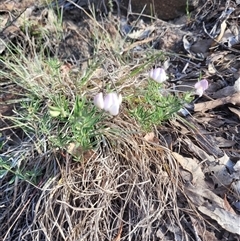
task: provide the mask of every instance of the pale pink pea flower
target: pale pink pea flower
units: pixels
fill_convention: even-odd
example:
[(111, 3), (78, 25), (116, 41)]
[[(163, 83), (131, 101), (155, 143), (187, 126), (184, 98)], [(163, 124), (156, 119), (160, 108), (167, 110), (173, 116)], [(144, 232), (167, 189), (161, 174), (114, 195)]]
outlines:
[(117, 94), (116, 92), (111, 92), (113, 93), (109, 93), (105, 96), (104, 101), (104, 110), (108, 112), (112, 115), (114, 116), (118, 115), (120, 107), (122, 100), (122, 96)]
[(104, 109), (105, 111), (110, 113), (111, 115), (115, 116), (119, 114), (119, 111), (122, 100), (122, 96), (117, 94), (116, 92), (112, 92), (107, 94), (103, 98), (103, 94), (102, 93), (98, 93), (94, 98), (94, 105), (100, 109)]
[(99, 93), (98, 94), (94, 96), (94, 101), (93, 101), (95, 106), (100, 109), (103, 109), (104, 108), (104, 104), (103, 93), (101, 92)]
[(201, 97), (206, 89), (208, 88), (208, 83), (207, 79), (204, 79), (200, 80), (200, 81), (196, 83), (194, 87), (195, 87), (195, 93)]
[(165, 82), (167, 80), (167, 76), (165, 70), (163, 68), (157, 67), (159, 68), (154, 68), (150, 70), (149, 74), (150, 78), (151, 78), (156, 81), (156, 82), (161, 83)]

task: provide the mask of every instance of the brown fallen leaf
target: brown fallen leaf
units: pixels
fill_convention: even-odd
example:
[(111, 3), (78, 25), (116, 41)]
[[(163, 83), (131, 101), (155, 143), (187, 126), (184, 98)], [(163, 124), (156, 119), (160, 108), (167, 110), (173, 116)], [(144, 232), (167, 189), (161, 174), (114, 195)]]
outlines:
[(194, 144), (194, 142), (189, 139), (185, 138), (183, 138), (184, 143), (185, 143), (190, 147), (194, 154), (198, 156), (200, 158), (198, 159), (203, 161), (207, 159), (209, 161), (214, 162), (216, 157), (221, 155), (221, 151), (218, 146), (215, 145), (215, 141), (210, 135), (204, 136), (200, 134), (196, 133), (194, 137), (195, 141), (199, 144), (198, 145)]
[(159, 139), (158, 138), (154, 133), (155, 132), (151, 132), (147, 133), (144, 137), (144, 138), (146, 141), (158, 144), (159, 143)]
[(232, 107), (228, 107), (230, 111), (231, 111), (238, 116), (239, 120), (240, 118), (240, 110)]
[(155, 134), (153, 133), (155, 132), (150, 132), (148, 133), (144, 136), (144, 139), (147, 141), (154, 141)]
[(235, 93), (236, 93), (235, 88), (234, 90), (234, 86), (228, 86), (226, 87), (221, 89), (217, 91), (212, 93), (211, 96), (212, 98), (216, 99), (225, 97), (230, 96)]
[(238, 171), (234, 171), (232, 167), (233, 164), (231, 160), (227, 154), (226, 153), (214, 163), (211, 163), (205, 170), (205, 175), (206, 173), (210, 173), (212, 174), (208, 177), (212, 180), (213, 185), (217, 187), (218, 191), (218, 192), (222, 197), (226, 192), (227, 190), (231, 189), (232, 193), (236, 195), (240, 192), (240, 188), (239, 173)]
[(3, 12), (12, 12), (16, 4), (12, 1), (13, 2), (5, 3), (1, 3), (0, 7), (0, 11)]
[(172, 154), (174, 157), (182, 167), (182, 168), (186, 170), (192, 174), (192, 182), (195, 186), (195, 184), (202, 188), (208, 188), (204, 180), (205, 178), (204, 174), (201, 169), (201, 166), (197, 163), (195, 159), (190, 158), (186, 157), (184, 157), (181, 155), (175, 152), (172, 152)]
[(240, 216), (236, 214), (234, 214), (216, 206), (211, 204), (205, 203), (205, 205), (203, 206), (198, 207), (198, 210), (202, 212), (204, 214), (210, 217), (216, 221), (217, 221), (220, 226), (226, 230), (232, 233), (240, 235)]
[(194, 228), (202, 239), (202, 241), (210, 241), (208, 240), (215, 241), (219, 241), (218, 237), (217, 239), (213, 231), (209, 231), (204, 228), (201, 224), (201, 222), (197, 219), (193, 218), (193, 216), (189, 215), (190, 218), (192, 223), (193, 228)]
[(212, 98), (216, 99), (225, 97), (230, 96), (238, 92), (240, 92), (240, 78), (239, 78), (234, 82), (236, 83), (232, 86), (228, 86), (217, 91), (212, 93), (211, 96)]
[(216, 140), (216, 145), (221, 148), (231, 147), (235, 145), (236, 143), (236, 141), (226, 139), (222, 137), (217, 137), (213, 138)]
[(221, 30), (219, 35), (214, 39), (216, 41), (214, 42), (213, 43), (211, 47), (213, 47), (217, 46), (218, 42), (220, 42), (222, 38), (223, 37), (227, 26), (226, 22), (226, 18), (221, 24)]
[(224, 206), (225, 210), (231, 212), (232, 214), (236, 214), (236, 213), (233, 209), (229, 203), (227, 199), (226, 194), (224, 196)]
[(217, 206), (221, 208), (224, 208), (224, 202), (222, 198), (221, 198), (210, 190), (209, 188), (202, 188), (197, 184), (198, 185), (193, 185), (190, 183), (186, 183), (184, 187), (184, 192), (191, 201), (192, 203), (198, 207), (202, 206), (202, 205), (206, 204), (206, 200), (211, 200), (209, 201), (213, 204), (211, 205)]
[(208, 102), (194, 104), (194, 111), (196, 112), (200, 112), (198, 111), (204, 112), (208, 110), (213, 109), (219, 106), (227, 104), (231, 104), (230, 103), (237, 106), (240, 106), (240, 93), (238, 92), (230, 96), (211, 101), (206, 101)]

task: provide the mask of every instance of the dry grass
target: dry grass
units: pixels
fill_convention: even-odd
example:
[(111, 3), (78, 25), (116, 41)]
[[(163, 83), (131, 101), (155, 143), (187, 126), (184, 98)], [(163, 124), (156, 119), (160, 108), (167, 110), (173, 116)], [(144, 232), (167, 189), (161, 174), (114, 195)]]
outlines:
[[(145, 133), (136, 120), (129, 116), (128, 110), (131, 98), (136, 98), (137, 89), (145, 89), (147, 82), (147, 75), (142, 71), (149, 68), (155, 59), (163, 59), (161, 52), (154, 55), (152, 51), (142, 52), (142, 59), (134, 59), (130, 62), (130, 56), (126, 55), (127, 65), (119, 54), (119, 43), (114, 42), (110, 35), (106, 32), (102, 34), (103, 26), (91, 19), (91, 31), (96, 57), (86, 70), (81, 73), (70, 70), (58, 60), (46, 60), (38, 55), (32, 46), (33, 51), (26, 55), (27, 50), (9, 50), (10, 55), (2, 62), (8, 70), (1, 73), (22, 89), (23, 95), (27, 95), (26, 104), (16, 105), (13, 115), (3, 117), (3, 121), (13, 121), (17, 129), (13, 129), (12, 123), (2, 128), (14, 132), (18, 129), (22, 134), (13, 147), (7, 146), (9, 142), (5, 141), (2, 156), (2, 167), (5, 171), (1, 180), (1, 216), (0, 235), (4, 240), (70, 240), (158, 240), (157, 236), (163, 233), (170, 237), (169, 226), (173, 230), (177, 224), (185, 234), (179, 219), (180, 211), (177, 205), (177, 190), (179, 185), (178, 174), (178, 167), (171, 155), (170, 151), (159, 143), (156, 128), (154, 141), (147, 142), (144, 138)], [(89, 105), (92, 100), (92, 96), (104, 88), (113, 88), (127, 96), (123, 104), (121, 114), (115, 118), (107, 117), (97, 124), (99, 128), (103, 127), (93, 147), (85, 151), (80, 147), (73, 147), (75, 158), (67, 151), (70, 145), (76, 145), (76, 140), (70, 138), (63, 146), (54, 145), (54, 138), (60, 134), (69, 135), (71, 126), (66, 122), (61, 130), (61, 118), (59, 122), (47, 114), (49, 105), (58, 104), (64, 106), (61, 96), (65, 96), (68, 101), (68, 108), (74, 107), (77, 96), (85, 95)], [(33, 44), (28, 40), (28, 46)], [(62, 64), (61, 71), (57, 69)], [(123, 40), (118, 36), (119, 42)], [(43, 38), (48, 40), (48, 35)]]
[(39, 155), (34, 155), (34, 150), (29, 150), (27, 154), (32, 157), (25, 164), (26, 168), (41, 166), (42, 172), (36, 186), (17, 178), (15, 180), (15, 185), (8, 184), (6, 177), (0, 186), (4, 190), (2, 200), (6, 200), (1, 205), (6, 211), (2, 213), (1, 227), (3, 240), (18, 240), (18, 236), (23, 240), (114, 240), (118, 235), (123, 240), (157, 240), (157, 231), (168, 232), (168, 228), (178, 226), (185, 232), (180, 222), (181, 209), (177, 206), (177, 190), (180, 183), (178, 179), (178, 167), (168, 150), (159, 144), (155, 143), (150, 143), (143, 139), (138, 127), (117, 117), (110, 125), (116, 131), (106, 134), (105, 144), (100, 145), (96, 150), (85, 152), (83, 163), (75, 163), (68, 154), (62, 156), (51, 151)]
[[(187, 157), (196, 155), (190, 152), (188, 143), (194, 144), (199, 140), (192, 138), (195, 128), (186, 129), (193, 124), (179, 121), (177, 116), (164, 113), (158, 124), (169, 118), (173, 120), (160, 126), (155, 123), (146, 131), (138, 120), (128, 110), (140, 106), (152, 108), (142, 100), (149, 84), (148, 79), (148, 71), (153, 65), (162, 65), (168, 56), (173, 63), (179, 62), (181, 67), (187, 64), (183, 57), (165, 54), (161, 51), (149, 48), (149, 42), (139, 44), (139, 50), (119, 34), (119, 20), (110, 17), (97, 22), (94, 17), (84, 21), (82, 25), (78, 27), (70, 21), (63, 22), (63, 30), (58, 31), (59, 25), (53, 26), (57, 17), (52, 12), (48, 13), (54, 21), (38, 18), (31, 18), (31, 25), (36, 27), (33, 21), (44, 21), (43, 32), (36, 28), (37, 35), (44, 44), (42, 49), (37, 49), (35, 38), (26, 38), (24, 44), (13, 38), (18, 49), (6, 48), (4, 57), (0, 62), (2, 67), (0, 79), (6, 96), (1, 103), (1, 118), (0, 127), (3, 134), (1, 141), (0, 165), (0, 236), (2, 241), (32, 240), (36, 241), (55, 240), (77, 241), (81, 240), (94, 241), (167, 240), (199, 240), (195, 228), (198, 225), (206, 236), (203, 240), (207, 240), (209, 231), (216, 231), (219, 227), (216, 223), (212, 224), (206, 216), (202, 216), (184, 190), (186, 182), (185, 171), (174, 157), (173, 152), (186, 152)], [(101, 91), (107, 92), (113, 89), (124, 96), (120, 114), (114, 117), (105, 114), (93, 107), (92, 96)], [(93, 121), (82, 134), (83, 126), (78, 126), (82, 119), (74, 119), (76, 103), (82, 97), (84, 109), (79, 111), (86, 125)], [(196, 82), (201, 72), (195, 63), (188, 61), (188, 65), (197, 72), (194, 77)], [(184, 99), (184, 94), (170, 92), (173, 87), (170, 83), (164, 87), (170, 93), (180, 99)], [(51, 116), (50, 109), (57, 106), (63, 111), (57, 116)], [(86, 140), (91, 140), (91, 146), (80, 146)], [(65, 61), (58, 56), (69, 56)], [(85, 109), (91, 113), (86, 115)], [(66, 41), (62, 43), (60, 37)], [(39, 37), (40, 32), (44, 34)]]

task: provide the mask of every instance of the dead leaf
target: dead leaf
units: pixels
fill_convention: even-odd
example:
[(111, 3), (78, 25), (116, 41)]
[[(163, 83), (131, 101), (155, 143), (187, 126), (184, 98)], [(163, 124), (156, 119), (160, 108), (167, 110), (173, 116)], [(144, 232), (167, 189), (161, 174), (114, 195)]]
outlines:
[(201, 169), (201, 166), (197, 163), (195, 159), (184, 157), (181, 155), (175, 152), (172, 152), (172, 154), (174, 157), (180, 164), (185, 170), (189, 171), (192, 175), (192, 182), (195, 186), (195, 184), (200, 187), (203, 188), (208, 188), (204, 180), (205, 179), (204, 174)]
[(223, 199), (218, 196), (209, 189), (200, 188), (200, 187), (196, 185), (192, 185), (191, 183), (187, 183), (184, 188), (184, 192), (187, 196), (197, 207), (202, 206), (205, 202), (206, 204), (206, 200), (208, 200), (210, 201), (212, 205), (219, 206), (220, 208), (224, 208), (224, 203)]
[(15, 25), (20, 28), (21, 27), (25, 25), (27, 21), (29, 21), (32, 15), (33, 15), (33, 11), (37, 8), (34, 6), (32, 6), (25, 9), (25, 10), (19, 17), (15, 22)]
[(240, 77), (235, 81), (234, 86), (235, 91), (240, 93)]
[(216, 145), (221, 148), (231, 147), (235, 145), (236, 143), (236, 141), (228, 140), (222, 137), (215, 137)]
[(147, 133), (144, 137), (145, 140), (148, 141), (153, 141), (155, 136), (154, 132), (151, 132)]
[(217, 91), (218, 92), (213, 92), (211, 95), (212, 98), (216, 99), (225, 97), (233, 95), (235, 92), (236, 94), (235, 88), (234, 90), (234, 86), (228, 86), (224, 88)]
[(149, 26), (144, 29), (139, 30), (131, 32), (132, 33), (127, 34), (128, 37), (135, 40), (141, 40), (145, 39), (150, 36), (150, 35), (155, 29), (155, 27), (153, 26)]
[(213, 62), (210, 62), (208, 65), (208, 72), (213, 75), (214, 74), (218, 73), (217, 72), (216, 68), (215, 67)]
[(155, 132), (151, 132), (147, 133), (144, 137), (145, 140), (149, 142), (153, 142), (154, 143), (159, 144), (159, 141), (158, 137), (153, 133)]
[(226, 85), (226, 84), (223, 80), (219, 79), (218, 80), (218, 81), (210, 83), (208, 89), (205, 91), (210, 94), (215, 92), (219, 90), (220, 89), (224, 88)]
[(214, 233), (215, 232), (211, 232), (207, 230), (206, 229), (206, 228), (202, 226), (198, 219), (193, 218), (193, 216), (189, 215), (190, 218), (192, 223), (193, 228), (194, 228), (199, 236), (201, 236), (202, 240), (203, 241), (219, 241), (219, 239), (217, 239)]
[(237, 92), (240, 93), (240, 78), (239, 78), (234, 82), (236, 83), (232, 86), (228, 86), (217, 91), (212, 93), (211, 96), (213, 98), (220, 98), (230, 96)]
[(226, 97), (211, 101), (206, 101), (208, 102), (194, 104), (194, 111), (196, 112), (200, 111), (204, 112), (208, 110), (213, 109), (219, 106), (231, 103), (231, 104), (235, 105), (240, 106), (240, 93), (236, 93), (231, 96)]
[(238, 160), (236, 164), (235, 164), (233, 168), (236, 172), (239, 171), (240, 173), (240, 159), (239, 162)]
[[(209, 152), (209, 148), (206, 146), (207, 142), (203, 139), (202, 138), (198, 138), (198, 136), (195, 137), (195, 138), (199, 144), (200, 144), (201, 148), (194, 144), (190, 139), (184, 138), (183, 140), (189, 147), (195, 155), (199, 157), (199, 160), (204, 161), (214, 162), (215, 160), (215, 158), (211, 155), (207, 154), (207, 152), (202, 149), (206, 149), (209, 153), (213, 154), (215, 152), (216, 154), (218, 150), (214, 151), (215, 147), (215, 145), (212, 149), (212, 152)], [(215, 148), (217, 149), (217, 147)]]
[[(238, 34), (235, 33), (235, 35), (231, 29), (227, 29), (224, 34), (223, 38), (221, 39), (221, 43), (227, 43), (228, 48), (229, 47), (233, 47), (232, 46), (239, 43), (239, 39), (240, 35), (239, 37)], [(230, 26), (233, 28), (234, 28), (234, 26)], [(238, 33), (238, 30), (237, 31)]]
[(70, 143), (69, 144), (67, 147), (67, 152), (72, 155), (78, 157), (82, 155), (83, 151), (81, 147), (82, 146), (80, 146), (76, 143), (72, 143), (74, 142)]
[(221, 24), (221, 28), (220, 33), (217, 37), (216, 39), (215, 37), (215, 43), (214, 41), (211, 47), (213, 47), (217, 45), (220, 41), (224, 35), (225, 30), (226, 30), (227, 25), (226, 22), (226, 18)]
[(13, 1), (12, 2), (6, 3), (1, 3), (0, 7), (0, 11), (3, 12), (12, 12), (14, 8), (15, 4)]
[(173, 119), (168, 121), (172, 122), (171, 123), (173, 127), (174, 126), (180, 129), (182, 134), (185, 135), (189, 134), (190, 132), (181, 122), (176, 119), (177, 120)]
[(209, 173), (211, 173), (210, 177), (214, 183), (218, 188), (224, 187), (225, 188), (232, 188), (233, 191), (238, 195), (239, 192), (240, 194), (240, 188), (239, 173), (235, 171), (233, 167), (231, 167), (231, 161), (227, 155), (225, 154), (224, 156), (217, 160), (219, 161), (216, 162), (211, 164), (207, 169)]
[(225, 210), (231, 212), (232, 214), (236, 214), (234, 210), (232, 208), (227, 199), (226, 194), (224, 196), (224, 204)]
[(203, 206), (198, 207), (198, 210), (202, 212), (204, 214), (215, 220), (221, 227), (230, 232), (236, 234), (240, 235), (240, 216), (227, 211), (223, 209), (211, 204), (205, 203), (205, 205)]
[[(191, 134), (192, 133), (195, 140), (198, 144), (204, 151), (208, 153), (207, 159), (210, 161), (214, 160), (214, 157), (218, 157), (222, 155), (223, 154), (220, 148), (216, 146), (213, 142), (211, 135), (202, 134), (207, 132), (206, 131), (203, 127), (201, 121), (201, 125), (197, 123), (197, 119), (196, 119), (189, 116), (185, 118), (188, 122), (189, 124), (185, 126), (190, 130)], [(196, 149), (200, 149), (189, 139), (184, 137), (184, 141), (188, 144), (190, 148), (194, 148), (194, 152), (195, 151), (197, 150), (196, 154), (198, 154), (200, 152)], [(206, 156), (204, 155), (200, 157), (203, 161)], [(183, 123), (180, 118), (178, 121), (178, 122), (182, 122), (182, 124), (184, 124), (184, 120)]]

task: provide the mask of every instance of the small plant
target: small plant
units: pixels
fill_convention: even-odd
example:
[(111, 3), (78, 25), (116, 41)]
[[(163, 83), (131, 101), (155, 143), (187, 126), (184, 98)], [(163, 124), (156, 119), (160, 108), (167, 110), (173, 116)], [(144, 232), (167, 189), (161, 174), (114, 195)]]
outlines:
[[(160, 125), (164, 121), (168, 119), (173, 117), (173, 115), (177, 113), (181, 108), (189, 99), (190, 94), (188, 93), (183, 94), (182, 99), (169, 93), (163, 89), (161, 84), (149, 80), (148, 84), (146, 89), (137, 91), (137, 98), (135, 97), (130, 98), (130, 104), (131, 106), (130, 113), (140, 124), (145, 131), (149, 131), (154, 125)], [(161, 94), (161, 90), (164, 90), (165, 94)]]
[(11, 184), (15, 181), (16, 178), (18, 178), (21, 180), (27, 181), (27, 182), (32, 184), (36, 184), (37, 178), (40, 174), (40, 170), (25, 170), (25, 168), (21, 168), (17, 166), (14, 162), (11, 157), (4, 157), (4, 158), (0, 156), (0, 179), (7, 175), (8, 173), (12, 174), (12, 178), (10, 179), (8, 183)]
[(22, 88), (23, 94), (27, 98), (19, 100), (19, 107), (14, 110), (15, 115), (10, 117), (4, 117), (11, 120), (14, 125), (19, 127), (29, 136), (35, 136), (37, 145), (41, 146), (41, 138), (47, 138), (49, 147), (55, 147), (66, 150), (70, 142), (80, 146), (83, 151), (93, 147), (96, 143), (96, 139), (98, 135), (103, 127), (97, 124), (103, 119), (103, 113), (100, 113), (89, 98), (90, 97), (84, 95), (85, 90), (88, 80), (91, 76), (91, 68), (77, 81), (74, 87), (75, 92), (68, 86), (68, 82), (74, 85), (69, 75), (62, 75), (60, 69), (63, 64), (58, 60), (53, 57), (46, 57), (42, 55), (26, 56), (20, 48), (17, 48), (13, 51), (9, 50), (12, 54), (11, 58), (0, 60), (6, 69), (0, 71), (1, 76), (15, 83)]
[(49, 107), (49, 111), (50, 115), (55, 121), (57, 128), (54, 135), (51, 138), (51, 142), (56, 144), (56, 146), (66, 148), (68, 144), (73, 143), (81, 147), (82, 150), (86, 150), (93, 147), (96, 144), (94, 140), (96, 140), (99, 133), (101, 133), (101, 128), (97, 125), (103, 119), (101, 113), (97, 113), (97, 109), (84, 97), (76, 97), (75, 101), (72, 107), (70, 103), (63, 99), (62, 106), (59, 102)]
[(145, 131), (149, 131), (154, 125), (160, 125), (162, 122), (171, 118), (185, 105), (183, 104), (190, 103), (193, 99), (193, 94), (199, 95), (201, 97), (206, 89), (208, 88), (208, 82), (205, 78), (201, 80), (195, 84), (193, 92), (175, 93), (170, 93), (170, 91), (165, 88), (164, 83), (168, 78), (166, 71), (162, 68), (158, 67), (150, 70), (148, 83), (146, 88), (136, 90), (136, 93), (129, 99), (130, 107), (130, 113), (140, 124)]

